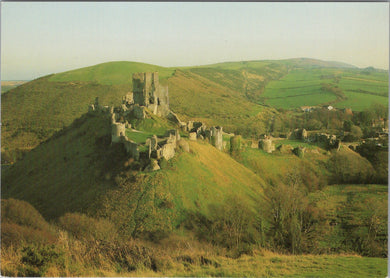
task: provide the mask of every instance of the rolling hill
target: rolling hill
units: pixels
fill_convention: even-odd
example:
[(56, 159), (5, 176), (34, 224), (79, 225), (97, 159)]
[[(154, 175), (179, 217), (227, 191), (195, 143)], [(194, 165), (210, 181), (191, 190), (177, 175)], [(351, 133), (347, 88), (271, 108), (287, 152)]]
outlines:
[(226, 131), (233, 132), (255, 137), (267, 131), (270, 120), (277, 112), (275, 108), (295, 108), (305, 105), (331, 104), (336, 107), (351, 107), (357, 110), (362, 110), (374, 102), (387, 103), (387, 88), (388, 80), (387, 73), (370, 69), (357, 69), (350, 65), (304, 58), (297, 59), (233, 62), (229, 62), (203, 66), (176, 68), (166, 68), (148, 64), (129, 62), (110, 62), (47, 76), (28, 82), (3, 94), (1, 103), (2, 117), (2, 164), (19, 160), (23, 153), (30, 150), (59, 130), (71, 124), (73, 120), (82, 115), (95, 97), (99, 97), (100, 102), (105, 105), (119, 104), (122, 96), (132, 90), (132, 72), (158, 71), (162, 83), (167, 83), (169, 87), (170, 107), (183, 120), (193, 119), (203, 121), (208, 125), (222, 125)]
[[(133, 216), (134, 211), (129, 208), (129, 202), (145, 202), (157, 210), (161, 211), (160, 216), (171, 217), (170, 224), (179, 221), (184, 210), (196, 210), (206, 214), (210, 203), (219, 204), (232, 194), (242, 196), (248, 204), (254, 204), (259, 197), (265, 184), (261, 178), (226, 154), (208, 144), (200, 142), (190, 142), (191, 153), (181, 153), (167, 163), (161, 171), (146, 174), (133, 169), (121, 144), (111, 146), (111, 128), (108, 120), (101, 116), (93, 116), (86, 114), (76, 120), (68, 127), (57, 133), (50, 139), (44, 142), (30, 152), (25, 157), (2, 172), (2, 197), (26, 200), (39, 210), (45, 218), (50, 219), (58, 217), (68, 212), (79, 212), (93, 215), (102, 214), (122, 223)], [(171, 204), (160, 207), (163, 202)], [(123, 219), (123, 213), (129, 216)]]

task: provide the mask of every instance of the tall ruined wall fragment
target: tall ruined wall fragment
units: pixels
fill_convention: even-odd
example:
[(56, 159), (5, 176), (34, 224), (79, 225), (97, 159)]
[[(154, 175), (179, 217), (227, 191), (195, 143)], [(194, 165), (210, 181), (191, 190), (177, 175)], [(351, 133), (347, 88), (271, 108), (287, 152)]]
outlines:
[(159, 84), (159, 77), (157, 72), (148, 72), (146, 73), (137, 73), (133, 74), (132, 78), (133, 84), (133, 98), (134, 104), (138, 104), (140, 106), (146, 106), (154, 114), (160, 116), (167, 116), (169, 113), (169, 106), (168, 87)]
[(211, 144), (217, 148), (217, 149), (222, 150), (223, 148), (223, 139), (222, 132), (223, 134), (222, 127), (218, 126), (216, 127), (211, 127), (210, 132), (210, 140)]
[(259, 148), (263, 150), (268, 153), (272, 153), (275, 149), (275, 145), (273, 143), (271, 139), (266, 138), (259, 141)]

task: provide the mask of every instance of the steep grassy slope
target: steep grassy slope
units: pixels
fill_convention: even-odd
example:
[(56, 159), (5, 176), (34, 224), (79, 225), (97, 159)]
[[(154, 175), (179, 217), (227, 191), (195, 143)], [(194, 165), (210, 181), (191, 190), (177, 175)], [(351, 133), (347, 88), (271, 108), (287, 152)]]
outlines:
[(124, 159), (121, 150), (109, 147), (111, 129), (108, 119), (103, 120), (99, 117), (83, 117), (75, 121), (72, 125), (28, 153), (25, 158), (9, 167), (6, 171), (2, 171), (2, 196), (6, 198), (11, 197), (27, 201), (39, 210), (46, 217), (60, 216), (66, 211), (78, 211), (82, 212), (107, 188), (114, 185), (108, 177), (115, 171), (116, 162)]
[(221, 204), (227, 196), (236, 195), (251, 197), (248, 200), (249, 204), (254, 204), (266, 184), (262, 179), (250, 170), (234, 160), (229, 155), (211, 147), (208, 143), (200, 142), (190, 142), (190, 148), (193, 153), (184, 153), (178, 157), (176, 161), (173, 161), (173, 167), (163, 172), (163, 181), (169, 188), (173, 195), (179, 194), (176, 200), (179, 206), (189, 209), (200, 209), (206, 213), (208, 203)]
[(3, 126), (2, 127), (2, 152), (9, 150), (22, 149), (30, 149), (46, 139), (56, 131), (72, 123), (75, 118), (79, 117), (88, 110), (88, 104), (93, 102), (95, 97), (99, 97), (101, 103), (107, 105), (119, 104), (122, 96), (129, 91), (128, 85), (115, 85), (111, 86), (88, 82), (49, 82), (50, 76), (47, 76), (22, 85), (2, 95), (2, 100), (1, 105)]
[[(110, 121), (99, 116), (84, 115), (70, 126), (36, 148), (27, 154), (24, 159), (14, 164), (2, 173), (2, 195), (5, 199), (10, 197), (28, 201), (46, 217), (51, 218), (60, 216), (67, 212), (86, 212), (95, 214), (99, 211), (114, 218), (117, 213), (123, 212), (131, 218), (135, 212), (125, 204), (133, 202), (138, 204), (145, 202), (155, 204), (149, 207), (158, 210), (160, 202), (171, 200), (174, 205), (168, 205), (168, 212), (174, 208), (172, 222), (180, 215), (180, 211), (187, 209), (207, 210), (208, 204), (222, 202), (228, 195), (235, 194), (242, 196), (251, 204), (261, 193), (264, 183), (259, 177), (226, 154), (217, 150), (209, 144), (191, 143), (192, 153), (181, 153), (156, 173), (144, 174), (132, 170), (131, 162), (126, 159), (122, 145), (110, 145)], [(165, 210), (165, 206), (160, 215), (166, 215)], [(122, 222), (127, 218), (120, 218)], [(108, 200), (103, 196), (109, 196)]]

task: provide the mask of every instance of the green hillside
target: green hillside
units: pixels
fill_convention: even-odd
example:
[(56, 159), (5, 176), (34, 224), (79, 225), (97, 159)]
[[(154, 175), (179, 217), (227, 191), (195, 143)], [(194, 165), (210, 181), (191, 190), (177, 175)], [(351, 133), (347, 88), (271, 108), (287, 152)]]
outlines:
[(301, 58), (301, 59), (229, 62), (203, 66), (176, 68), (166, 68), (148, 64), (132, 62), (111, 62), (42, 77), (14, 88), (3, 94), (1, 103), (2, 117), (2, 163), (9, 163), (20, 159), (23, 154), (51, 136), (55, 132), (69, 125), (86, 111), (89, 104), (97, 97), (103, 105), (118, 105), (123, 95), (132, 90), (131, 77), (134, 72), (158, 71), (161, 82), (168, 84), (170, 107), (183, 120), (200, 120), (209, 125), (222, 125), (227, 132), (240, 133), (248, 137), (268, 132), (270, 120), (278, 113), (274, 108), (295, 108), (305, 105), (331, 104), (338, 108), (349, 107), (358, 111), (367, 108), (374, 102), (387, 103), (387, 92), (388, 78), (386, 72), (370, 69), (356, 69), (346, 64)]
[[(260, 196), (265, 183), (262, 179), (227, 155), (208, 144), (191, 142), (190, 146), (192, 153), (180, 153), (158, 173), (144, 174), (134, 171), (132, 165), (125, 156), (125, 152), (121, 145), (110, 146), (111, 139), (110, 134), (111, 130), (109, 121), (99, 116), (84, 115), (62, 131), (30, 152), (21, 160), (2, 172), (2, 197), (7, 198), (15, 198), (28, 201), (35, 207), (47, 218), (59, 217), (67, 212), (76, 212), (111, 215), (112, 219), (117, 219), (115, 215), (123, 209), (129, 213), (126, 205), (113, 205), (123, 202), (128, 203), (130, 199), (136, 202), (138, 198), (156, 205), (163, 200), (169, 200), (174, 203), (176, 219), (180, 219), (182, 211), (188, 209), (201, 211), (206, 214), (209, 203), (221, 203), (228, 195), (238, 195), (243, 197), (249, 205)], [(117, 221), (127, 221), (119, 217)], [(174, 219), (169, 223), (175, 223)]]
[(170, 104), (173, 111), (178, 113), (182, 119), (197, 118), (204, 120), (207, 124), (217, 124), (224, 125), (227, 130), (234, 131), (239, 127), (250, 125), (260, 132), (264, 127), (264, 117), (261, 112), (268, 113), (269, 109), (251, 102), (239, 91), (229, 87), (230, 82), (221, 84), (193, 73), (189, 70), (176, 70), (140, 63), (128, 62), (112, 62), (43, 77), (24, 84), (2, 95), (2, 143), (3, 163), (15, 161), (21, 157), (22, 153), (33, 148), (46, 139), (55, 132), (68, 125), (76, 118), (81, 116), (86, 111), (89, 104), (97, 97), (103, 105), (118, 105), (123, 95), (132, 90), (131, 77), (133, 72), (158, 71), (162, 82), (168, 82), (170, 93)]

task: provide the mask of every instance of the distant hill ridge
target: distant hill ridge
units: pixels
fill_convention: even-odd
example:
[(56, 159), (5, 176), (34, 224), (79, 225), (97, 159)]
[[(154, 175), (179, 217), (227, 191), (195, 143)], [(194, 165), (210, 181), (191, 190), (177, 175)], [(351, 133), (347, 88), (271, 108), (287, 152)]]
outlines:
[(209, 67), (213, 68), (217, 67), (229, 69), (239, 68), (243, 66), (252, 66), (252, 64), (282, 63), (291, 66), (316, 67), (354, 68), (358, 67), (346, 63), (333, 61), (325, 61), (309, 58), (291, 58), (293, 59), (277, 60), (254, 60), (248, 61), (226, 62), (196, 66), (176, 67), (164, 67), (151, 64), (127, 61), (108, 62), (55, 74), (48, 80), (53, 81), (94, 81), (102, 84), (106, 84), (110, 85), (115, 84), (129, 84), (131, 81), (129, 77), (124, 73), (159, 71), (161, 79), (169, 78), (174, 72), (175, 69), (184, 69), (201, 67), (202, 68)]

